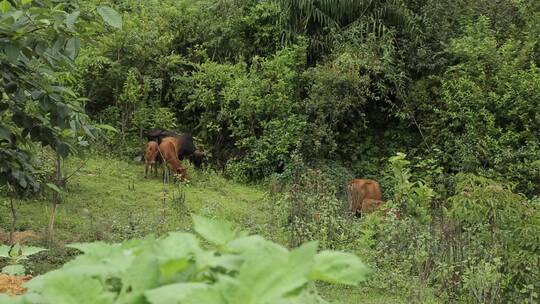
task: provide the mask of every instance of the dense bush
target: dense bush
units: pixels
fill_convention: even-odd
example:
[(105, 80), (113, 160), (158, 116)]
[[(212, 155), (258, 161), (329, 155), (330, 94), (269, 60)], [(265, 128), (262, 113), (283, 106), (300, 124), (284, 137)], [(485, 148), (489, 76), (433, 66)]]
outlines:
[(448, 51), (456, 64), (448, 67), (442, 79), (440, 105), (433, 108), (434, 116), (429, 124), (428, 135), (444, 153), (441, 160), (444, 167), (456, 172), (476, 172), (480, 170), (493, 177), (501, 177), (509, 182), (518, 182), (518, 190), (528, 193), (539, 193), (540, 170), (533, 162), (540, 158), (540, 143), (537, 135), (540, 131), (540, 118), (537, 113), (540, 106), (540, 70), (531, 59), (534, 48), (529, 42), (509, 39), (499, 43), (488, 18), (480, 18), (477, 22), (467, 25), (463, 36), (452, 40)]
[[(479, 303), (532, 302), (538, 300), (537, 283), (539, 266), (538, 258), (538, 241), (540, 222), (540, 211), (537, 204), (520, 195), (512, 193), (507, 187), (486, 178), (468, 174), (459, 174), (454, 178), (455, 186), (455, 194), (448, 199), (443, 208), (444, 217), (438, 217), (439, 209), (421, 208), (422, 212), (407, 213), (406, 209), (413, 205), (408, 205), (403, 211), (404, 219), (400, 221), (380, 221), (376, 215), (370, 216), (362, 223), (361, 234), (369, 237), (363, 239), (363, 244), (371, 246), (375, 251), (375, 264), (382, 274), (393, 269), (404, 275), (409, 274), (431, 284), (439, 289), (442, 296), (461, 301)], [(421, 206), (422, 198), (418, 196), (424, 187), (421, 183), (414, 191), (402, 191), (411, 187), (409, 182), (397, 182), (393, 200), (399, 201), (408, 200), (409, 204)], [(403, 288), (400, 277), (388, 278), (374, 278), (374, 282), (383, 279), (388, 288)], [(428, 217), (437, 216), (432, 222), (425, 222), (427, 210)]]

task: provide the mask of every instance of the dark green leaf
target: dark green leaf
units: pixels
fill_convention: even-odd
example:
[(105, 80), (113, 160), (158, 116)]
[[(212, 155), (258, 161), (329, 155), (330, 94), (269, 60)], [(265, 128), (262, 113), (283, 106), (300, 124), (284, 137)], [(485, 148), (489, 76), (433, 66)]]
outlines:
[(70, 151), (70, 147), (66, 144), (62, 142), (59, 142), (56, 148), (57, 153), (63, 158), (65, 158), (68, 156)]
[(12, 64), (16, 64), (18, 60), (20, 53), (20, 49), (15, 46), (11, 44), (5, 44), (4, 47), (4, 52), (5, 52), (8, 59)]
[(99, 6), (97, 9), (98, 14), (100, 15), (107, 24), (116, 28), (121, 28), (122, 26), (122, 18), (115, 10), (108, 6)]
[(65, 22), (67, 26), (70, 30), (75, 30), (74, 26), (77, 19), (80, 14), (80, 12), (79, 11), (75, 11), (73, 12), (67, 16)]
[(78, 56), (80, 48), (80, 39), (77, 37), (72, 37), (67, 41), (65, 50), (68, 57), (73, 60)]
[(11, 133), (10, 129), (9, 129), (5, 126), (0, 124), (0, 139), (2, 139), (10, 141), (11, 139)]

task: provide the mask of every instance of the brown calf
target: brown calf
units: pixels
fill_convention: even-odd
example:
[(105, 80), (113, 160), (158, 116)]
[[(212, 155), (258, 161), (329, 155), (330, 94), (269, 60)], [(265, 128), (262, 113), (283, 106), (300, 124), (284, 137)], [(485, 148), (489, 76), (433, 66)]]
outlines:
[(157, 168), (156, 159), (157, 161), (159, 151), (158, 150), (158, 143), (154, 141), (150, 141), (146, 144), (144, 157), (145, 161), (145, 177), (146, 179), (148, 172), (149, 167), (150, 168), (150, 172), (151, 174), (153, 168), (156, 176), (157, 176)]
[(396, 219), (400, 220), (401, 215), (398, 209), (388, 206), (384, 206), (384, 202), (382, 199), (382, 194), (379, 183), (373, 180), (363, 179), (355, 179), (348, 184), (347, 190), (350, 211), (356, 214), (368, 214), (376, 211), (385, 217), (392, 216)]
[(365, 179), (354, 179), (348, 184), (347, 189), (347, 193), (349, 205), (349, 210), (355, 214), (360, 213), (360, 214), (373, 212), (376, 209), (383, 204), (382, 195), (379, 183), (373, 180)]
[[(187, 180), (187, 173), (186, 169), (182, 167), (180, 160), (178, 158), (178, 142), (174, 138), (168, 137), (162, 139), (159, 145), (159, 152), (163, 160), (164, 164), (168, 170), (164, 170), (164, 179), (168, 182), (168, 174), (172, 171), (180, 175), (180, 179), (184, 181)], [(165, 177), (166, 172), (167, 173), (167, 177)]]

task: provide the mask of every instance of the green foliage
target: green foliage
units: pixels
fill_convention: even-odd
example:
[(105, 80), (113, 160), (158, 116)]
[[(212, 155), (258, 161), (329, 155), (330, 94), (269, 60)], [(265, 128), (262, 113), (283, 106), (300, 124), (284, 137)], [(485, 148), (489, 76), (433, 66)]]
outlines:
[(392, 200), (398, 207), (401, 210), (406, 214), (413, 217), (423, 223), (428, 223), (431, 219), (429, 212), (430, 204), (434, 194), (433, 190), (421, 181), (414, 182), (410, 181), (411, 177), (409, 166), (410, 162), (406, 159), (406, 155), (402, 153), (397, 153), (397, 155), (389, 159), (389, 161), (393, 174), (392, 180), (394, 184), (394, 190), (393, 188), (394, 197)]
[[(129, 302), (156, 303), (301, 303), (325, 302), (318, 296), (309, 291), (313, 281), (322, 281), (339, 284), (356, 285), (367, 278), (369, 271), (357, 257), (348, 253), (328, 251), (317, 252), (317, 242), (311, 242), (290, 251), (257, 235), (249, 236), (233, 231), (229, 224), (194, 216), (194, 228), (204, 239), (220, 246), (201, 246), (199, 239), (194, 234), (174, 232), (158, 239), (153, 237), (116, 244), (106, 244), (101, 242), (70, 245), (84, 253), (60, 268), (33, 279), (28, 285), (28, 293), (22, 297), (25, 303), (121, 303)], [(3, 297), (3, 303), (17, 303), (22, 299)]]
[(295, 246), (307, 241), (318, 240), (322, 248), (349, 250), (354, 250), (358, 244), (359, 226), (354, 223), (354, 218), (349, 217), (344, 200), (336, 198), (337, 190), (332, 178), (319, 170), (307, 169), (296, 174), (292, 183), (285, 188), (282, 193), (277, 195), (277, 200), (273, 205), (272, 212), (277, 221), (287, 231), (290, 245)]
[(45, 250), (41, 248), (29, 246), (22, 246), (17, 243), (11, 246), (0, 245), (0, 258), (4, 258), (9, 260), (8, 265), (2, 268), (2, 273), (13, 275), (24, 275), (25, 271), (25, 267), (21, 262), (26, 259), (30, 256), (38, 253)]
[(78, 18), (82, 10), (75, 4), (61, 3), (53, 6), (52, 1), (2, 1), (0, 23), (0, 50), (0, 86), (0, 114), (2, 118), (0, 128), (0, 185), (8, 184), (23, 192), (27, 190), (34, 191), (40, 186), (34, 178), (28, 145), (39, 143), (43, 146), (50, 146), (64, 158), (75, 149), (73, 145), (81, 142), (80, 134), (85, 134), (92, 137), (92, 131), (83, 112), (81, 99), (68, 87), (63, 86), (59, 81), (59, 73), (73, 69), (73, 63), (79, 52), (82, 38), (90, 31), (96, 31), (99, 27), (91, 11), (84, 11), (85, 18)]
[(310, 40), (310, 57), (313, 63), (332, 46), (332, 34), (350, 26), (355, 26), (362, 29), (360, 35), (357, 39), (362, 40), (365, 36), (372, 35), (380, 36), (395, 29), (409, 35), (417, 34), (417, 29), (413, 12), (407, 6), (406, 1), (391, 1), (339, 0), (325, 1), (303, 0), (298, 1), (286, 0), (278, 0), (282, 11), (281, 21), (285, 32), (285, 38), (290, 41), (295, 41), (296, 35), (305, 34)]
[[(462, 246), (467, 244), (467, 255), (470, 259), (464, 266), (464, 279), (468, 292), (475, 297), (482, 296), (484, 300), (490, 297), (513, 299), (534, 299), (539, 296), (533, 291), (538, 289), (535, 278), (539, 275), (537, 263), (533, 257), (537, 257), (539, 253), (538, 241), (540, 217), (539, 211), (533, 203), (522, 196), (511, 192), (507, 187), (488, 179), (468, 174), (459, 174), (456, 178), (456, 195), (449, 199), (450, 203), (447, 210), (448, 215), (462, 232)], [(477, 270), (485, 272), (485, 281), (471, 274), (477, 267), (483, 267)], [(526, 288), (531, 284), (535, 287), (531, 289)]]
[(451, 168), (455, 172), (473, 172), (480, 170), (493, 177), (502, 177), (508, 181), (519, 181), (518, 190), (528, 193), (538, 193), (537, 185), (540, 177), (538, 167), (530, 165), (540, 157), (537, 135), (540, 131), (537, 110), (540, 106), (539, 88), (540, 80), (540, 71), (536, 64), (530, 60), (534, 48), (529, 42), (509, 39), (499, 43), (489, 20), (483, 16), (477, 22), (467, 25), (463, 36), (453, 40), (448, 51), (458, 64), (449, 67), (442, 79), (441, 105), (433, 109), (434, 115), (429, 124), (429, 135), (441, 150), (446, 152), (441, 160), (444, 167)]
[(330, 157), (335, 154), (340, 155), (343, 159), (355, 161), (364, 158), (366, 150), (360, 148), (364, 142), (369, 141), (370, 129), (385, 129), (385, 124), (392, 123), (390, 119), (374, 112), (374, 107), (379, 112), (391, 109), (391, 105), (398, 102), (404, 88), (406, 79), (403, 69), (403, 59), (393, 43), (395, 36), (390, 32), (381, 37), (369, 36), (362, 40), (354, 39), (359, 35), (357, 27), (353, 27), (342, 33), (339, 38), (340, 43), (335, 53), (327, 58), (325, 62), (307, 70), (304, 73), (308, 97), (303, 106), (308, 119), (310, 135), (306, 144), (305, 151), (308, 157)]
[(300, 143), (306, 126), (303, 116), (298, 114), (298, 106), (293, 102), (298, 86), (299, 71), (304, 61), (304, 49), (298, 45), (278, 52), (275, 56), (268, 59), (254, 58), (249, 70), (244, 64), (231, 65), (220, 65), (209, 62), (200, 65), (198, 71), (194, 76), (196, 91), (190, 98), (184, 115), (198, 118), (196, 129), (203, 141), (211, 145), (213, 154), (220, 158), (230, 158), (233, 151), (238, 155), (228, 164), (230, 174), (247, 181), (262, 178), (283, 167), (288, 162), (290, 154)]

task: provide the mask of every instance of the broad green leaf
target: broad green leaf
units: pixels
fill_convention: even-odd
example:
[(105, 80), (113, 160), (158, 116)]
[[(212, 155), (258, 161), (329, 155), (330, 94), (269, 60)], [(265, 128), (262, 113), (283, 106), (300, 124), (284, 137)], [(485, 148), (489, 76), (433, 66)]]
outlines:
[(202, 249), (200, 248), (198, 239), (192, 234), (175, 232), (172, 232), (164, 238), (159, 240), (157, 246), (157, 250), (161, 253), (160, 258), (164, 260), (183, 258), (190, 257), (199, 253)]
[(46, 251), (46, 249), (37, 247), (29, 246), (21, 246), (22, 254), (25, 256), (30, 256), (39, 253), (39, 252)]
[(17, 264), (15, 265), (10, 265), (3, 267), (1, 272), (6, 274), (13, 275), (24, 275), (25, 273), (25, 268), (23, 265)]
[(131, 246), (125, 244), (121, 245), (116, 244), (110, 245), (100, 242), (84, 244), (73, 244), (68, 246), (86, 252), (86, 253), (77, 257), (73, 260), (65, 264), (62, 269), (77, 274), (83, 274), (95, 276), (105, 277), (113, 275), (118, 275), (124, 272), (128, 269), (135, 258), (135, 253)]
[(243, 252), (252, 248), (255, 248), (267, 242), (263, 237), (256, 235), (251, 235), (253, 236), (249, 236), (238, 238), (233, 240), (227, 244), (227, 248), (232, 251), (237, 252)]
[(273, 303), (286, 295), (304, 285), (308, 282), (308, 275), (314, 263), (314, 258), (317, 246), (315, 242), (306, 244), (289, 253), (280, 246), (271, 242), (267, 241), (243, 253), (246, 259), (236, 277), (239, 287), (233, 290), (226, 291), (226, 296), (231, 303)]
[(12, 12), (12, 17), (16, 22), (24, 13), (24, 12), (20, 10), (17, 10)]
[(11, 64), (16, 64), (18, 60), (20, 55), (20, 51), (19, 48), (18, 48), (12, 44), (5, 44), (3, 48), (4, 48), (4, 52), (5, 52), (9, 62), (13, 63)]
[(2, 245), (0, 245), (0, 257), (5, 258), (10, 258), (9, 254), (10, 246)]
[(22, 249), (19, 243), (16, 243), (10, 247), (9, 254), (10, 258), (17, 259), (21, 258), (23, 254), (22, 251)]
[(59, 188), (55, 185), (51, 183), (46, 183), (45, 185), (54, 191), (58, 193), (62, 193), (61, 192), (60, 188)]
[(1, 10), (3, 14), (4, 13), (8, 12), (11, 8), (12, 7), (9, 1), (5, 0), (4, 0), (0, 2), (0, 12)]
[(240, 303), (244, 304), (248, 303), (243, 301), (237, 302), (232, 302), (227, 300), (224, 296), (222, 292), (223, 290), (232, 289), (237, 286), (226, 285), (219, 283), (214, 285), (213, 285), (206, 289), (195, 289), (190, 292), (190, 296), (182, 300), (181, 304), (201, 304), (205, 303), (212, 304), (225, 304)]
[(233, 230), (231, 224), (227, 222), (219, 220), (211, 220), (201, 216), (193, 215), (194, 230), (205, 239), (210, 242), (216, 245), (223, 245), (227, 243), (235, 238), (236, 234)]
[(99, 6), (97, 9), (98, 14), (100, 15), (107, 24), (116, 28), (121, 28), (122, 26), (122, 18), (115, 10), (108, 6)]
[(122, 277), (122, 280), (125, 285), (130, 287), (134, 291), (133, 296), (135, 298), (143, 295), (144, 291), (149, 289), (156, 288), (159, 284), (160, 273), (159, 264), (156, 255), (149, 251), (147, 251), (136, 257)]
[(71, 304), (75, 303), (82, 304), (104, 304), (113, 303), (113, 295), (105, 290), (99, 280), (90, 278), (86, 276), (75, 276), (60, 272), (56, 272), (44, 279), (43, 297), (50, 303), (61, 304)]
[(207, 262), (209, 267), (222, 267), (228, 270), (229, 271), (235, 271), (239, 270), (242, 264), (245, 260), (245, 258), (241, 256), (237, 255), (222, 255), (218, 256), (212, 256)]
[(348, 253), (333, 251), (323, 251), (315, 256), (315, 265), (313, 270), (310, 275), (310, 279), (325, 281), (331, 283), (335, 283), (351, 285), (356, 285), (361, 282), (366, 280), (371, 272), (360, 260), (358, 257), (352, 254)]
[(25, 5), (30, 3), (34, 0), (22, 0), (22, 4)]
[(207, 285), (200, 283), (180, 283), (176, 284), (172, 284), (163, 286), (155, 289), (149, 290), (144, 293), (148, 301), (153, 304), (170, 303), (170, 304), (179, 303), (190, 296), (191, 293), (197, 290), (205, 290), (208, 288)]
[(66, 17), (66, 18), (65, 22), (68, 28), (72, 30), (75, 30), (74, 26), (77, 19), (79, 17), (80, 13), (79, 11), (75, 11), (71, 13)]
[(80, 39), (77, 37), (72, 37), (67, 41), (65, 49), (66, 54), (71, 60), (75, 60), (79, 53), (80, 49)]
[(186, 257), (184, 258), (170, 260), (164, 263), (159, 267), (160, 271), (164, 276), (169, 277), (177, 273), (182, 271), (188, 267), (190, 263), (190, 259)]
[(0, 139), (10, 140), (11, 136), (11, 132), (6, 126), (2, 125), (0, 125)]
[(116, 133), (118, 133), (118, 130), (113, 127), (109, 125), (103, 124), (97, 124), (99, 125), (95, 125), (95, 127), (100, 129), (110, 131)]
[(66, 144), (62, 142), (61, 142), (57, 145), (56, 150), (58, 153), (62, 158), (66, 158), (69, 154), (70, 151), (70, 147)]

